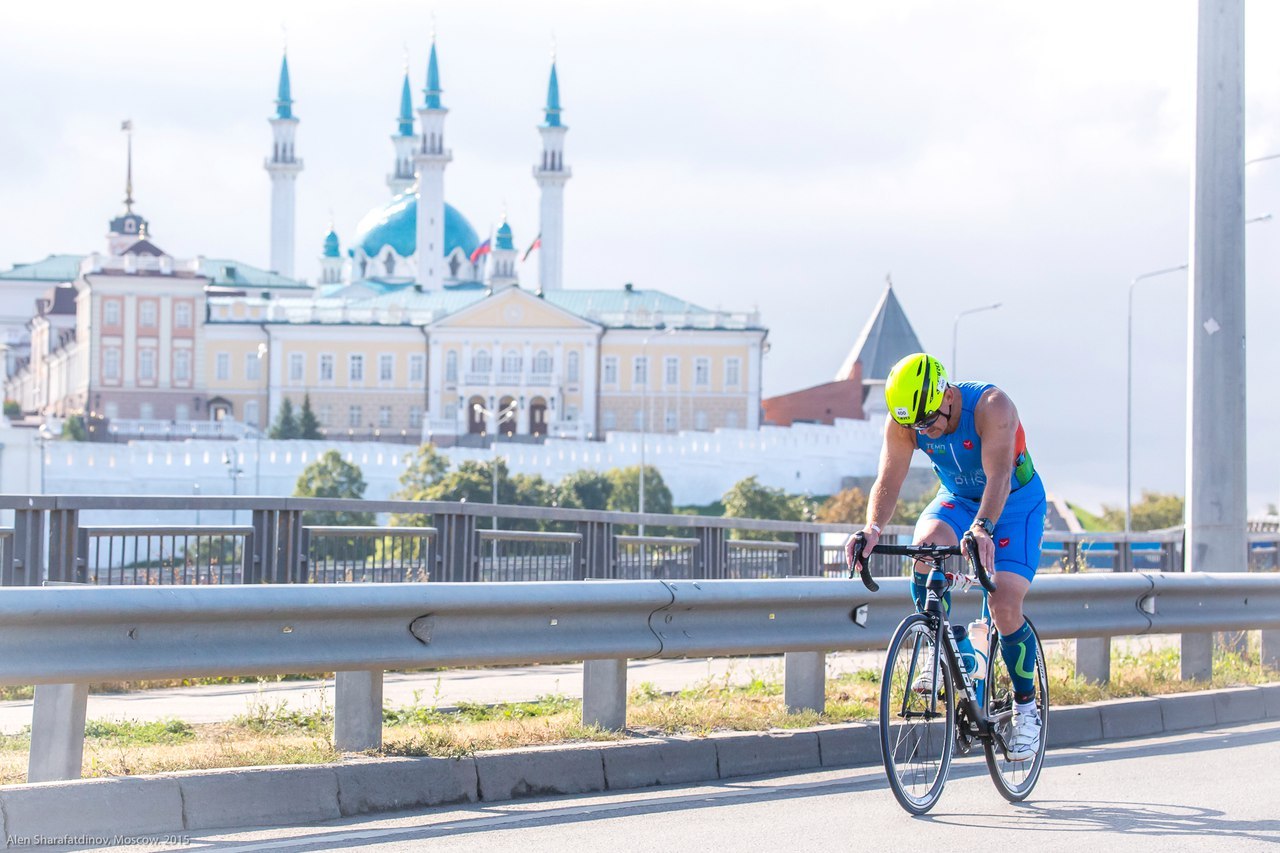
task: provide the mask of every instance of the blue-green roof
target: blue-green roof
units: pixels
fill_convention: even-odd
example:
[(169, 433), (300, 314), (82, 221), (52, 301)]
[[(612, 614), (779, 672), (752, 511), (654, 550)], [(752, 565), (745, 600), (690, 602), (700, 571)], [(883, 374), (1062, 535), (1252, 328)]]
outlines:
[(440, 84), (440, 79), (436, 47), (433, 40), (430, 53), (426, 88), (424, 92), (426, 109), (442, 109), (441, 97), (442, 91)]
[(341, 258), (340, 247), (340, 243), (337, 233), (331, 228), (324, 238), (323, 247), (323, 256), (327, 258)]
[(555, 62), (553, 61), (551, 69), (547, 95), (547, 101), (545, 109), (546, 125), (552, 127), (562, 126), (560, 116), (561, 111), (557, 71)]
[(514, 250), (512, 229), (505, 219), (496, 232), (496, 241), (495, 248), (502, 250)]
[(556, 290), (544, 292), (543, 296), (546, 301), (579, 316), (585, 316), (589, 313), (608, 314), (643, 311), (652, 313), (661, 312), (669, 315), (713, 313), (706, 309), (657, 290), (594, 289), (590, 290)]
[(198, 273), (210, 279), (210, 285), (225, 287), (291, 288), (310, 289), (305, 283), (234, 260), (224, 259), (200, 258)]
[(25, 280), (46, 281), (59, 283), (73, 281), (78, 277), (80, 265), (87, 255), (58, 254), (49, 256), (42, 260), (25, 264), (16, 264), (11, 270), (0, 272), (0, 280)]
[[(413, 189), (396, 196), (386, 205), (370, 211), (358, 224), (352, 245), (362, 247), (367, 257), (376, 257), (386, 245), (402, 257), (413, 255), (416, 250), (416, 228), (418, 197)], [(446, 202), (444, 221), (444, 246), (440, 256), (446, 256), (459, 247), (469, 256), (475, 249), (479, 241), (474, 229), (461, 213)]]
[(276, 118), (288, 119), (293, 118), (290, 82), (286, 54), (282, 60), (276, 104), (277, 109)]
[(403, 80), (398, 121), (398, 132), (400, 136), (413, 136), (413, 117), (409, 76), (406, 70)]

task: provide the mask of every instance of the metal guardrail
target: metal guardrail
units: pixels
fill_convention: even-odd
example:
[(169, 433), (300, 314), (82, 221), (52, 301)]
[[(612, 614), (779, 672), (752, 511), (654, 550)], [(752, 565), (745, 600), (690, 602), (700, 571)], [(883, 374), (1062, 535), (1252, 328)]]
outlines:
[(252, 541), (255, 529), (250, 526), (145, 526), (103, 525), (78, 527), (79, 546), (77, 550), (74, 582), (104, 585), (131, 584), (242, 584), (247, 576), (245, 560), (253, 554)]
[(435, 552), (434, 544), (438, 531), (432, 527), (333, 526), (310, 525), (303, 527), (303, 542), (301, 550), (306, 560), (304, 580), (316, 583), (389, 582), (430, 581)]
[[(343, 750), (378, 748), (382, 729), (382, 672), (387, 669), (542, 663), (584, 659), (584, 722), (619, 727), (625, 722), (627, 659), (787, 652), (786, 703), (796, 708), (799, 696), (821, 697), (827, 650), (881, 649), (909, 605), (906, 579), (885, 580), (883, 593), (872, 596), (856, 581), (796, 580), (403, 584), (90, 588), (0, 589), (0, 685), (36, 684), (29, 780), (79, 777), (88, 682), (156, 678), (336, 671), (335, 739)], [(1050, 576), (1037, 580), (1027, 604), (1044, 639), (1166, 633), (1219, 631), (1280, 628), (1280, 574), (1185, 575), (1133, 573), (1107, 576)], [(957, 595), (955, 619), (976, 606), (977, 595)]]

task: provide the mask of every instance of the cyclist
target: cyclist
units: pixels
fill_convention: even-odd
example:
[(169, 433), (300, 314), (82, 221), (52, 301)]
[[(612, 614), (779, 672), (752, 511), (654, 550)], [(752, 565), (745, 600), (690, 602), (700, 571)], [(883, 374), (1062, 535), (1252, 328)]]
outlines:
[[(942, 362), (925, 353), (915, 353), (900, 360), (890, 371), (884, 391), (889, 410), (877, 477), (871, 491), (865, 529), (865, 553), (870, 554), (893, 513), (915, 449), (927, 453), (940, 480), (940, 491), (920, 516), (914, 531), (914, 543), (956, 546), (967, 530), (974, 534), (982, 564), (993, 569), (997, 589), (988, 600), (1000, 637), (1001, 652), (1013, 682), (1015, 704), (1009, 758), (1020, 762), (1035, 757), (1042, 726), (1034, 700), (1035, 642), (1021, 606), (1038, 566), (1046, 507), (1044, 487), (1027, 451), (1025, 437), (1016, 408), (1008, 396), (994, 385), (974, 382), (949, 383)], [(912, 577), (913, 596), (917, 610), (924, 610), (928, 565), (917, 561)], [(966, 665), (972, 670), (977, 660), (965, 627), (952, 627)], [(852, 538), (846, 548), (852, 561)], [(943, 602), (949, 613), (950, 593)]]

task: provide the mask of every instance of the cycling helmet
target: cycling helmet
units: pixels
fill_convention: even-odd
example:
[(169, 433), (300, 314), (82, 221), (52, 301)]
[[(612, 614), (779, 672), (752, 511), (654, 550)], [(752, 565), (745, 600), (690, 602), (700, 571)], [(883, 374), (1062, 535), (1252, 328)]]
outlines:
[(885, 386), (885, 397), (888, 410), (896, 422), (905, 426), (910, 426), (923, 420), (941, 408), (948, 383), (946, 370), (939, 360), (925, 353), (914, 353), (898, 361), (890, 371)]

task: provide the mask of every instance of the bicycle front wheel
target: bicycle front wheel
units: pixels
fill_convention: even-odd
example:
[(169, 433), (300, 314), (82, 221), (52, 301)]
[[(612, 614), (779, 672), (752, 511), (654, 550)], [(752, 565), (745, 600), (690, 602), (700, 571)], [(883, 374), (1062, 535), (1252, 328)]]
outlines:
[(1037, 660), (1034, 673), (1035, 699), (1042, 724), (1038, 749), (1032, 758), (1021, 761), (1010, 761), (1007, 757), (1007, 746), (1011, 733), (1014, 694), (1009, 672), (993, 632), (986, 684), (986, 712), (993, 725), (993, 738), (984, 741), (986, 760), (990, 774), (998, 790), (1009, 802), (1019, 802), (1027, 797), (1037, 782), (1042, 769), (1046, 750), (1049, 716), (1049, 699), (1047, 670), (1043, 647), (1033, 625), (1031, 627), (1037, 653)]
[(889, 645), (881, 684), (880, 705), (880, 737), (883, 761), (891, 790), (901, 806), (913, 814), (923, 814), (933, 807), (941, 796), (953, 754), (955, 731), (952, 673), (938, 644), (939, 632), (923, 614), (912, 614), (899, 625)]

